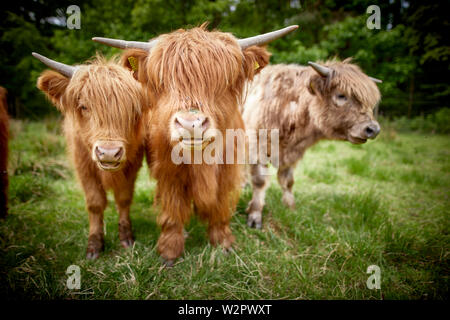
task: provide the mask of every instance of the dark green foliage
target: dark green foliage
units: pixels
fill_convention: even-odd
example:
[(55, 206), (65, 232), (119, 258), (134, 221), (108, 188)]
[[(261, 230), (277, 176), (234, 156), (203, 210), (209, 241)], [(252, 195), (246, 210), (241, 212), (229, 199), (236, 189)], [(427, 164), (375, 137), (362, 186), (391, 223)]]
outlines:
[(442, 108), (442, 109), (433, 114), (423, 115), (411, 118), (408, 118), (404, 116), (394, 120), (395, 125), (399, 130), (404, 131), (416, 131), (426, 133), (435, 133), (450, 134), (450, 108)]
[(324, 1), (288, 1), (268, 0), (264, 1), (206, 0), (185, 1), (139, 0), (77, 1), (81, 11), (81, 30), (70, 30), (65, 27), (66, 11), (71, 1), (36, 1), (29, 0), (5, 4), (0, 17), (0, 84), (9, 90), (10, 113), (15, 117), (40, 118), (44, 115), (57, 112), (34, 87), (37, 77), (45, 67), (30, 56), (31, 51), (36, 51), (65, 63), (81, 63), (95, 55), (96, 50), (109, 55), (120, 51), (90, 41), (94, 35), (145, 41), (160, 34), (179, 28), (196, 26), (206, 21), (210, 22), (210, 27), (233, 33), (239, 37), (251, 36), (290, 24), (297, 24), (301, 27), (297, 32), (272, 43), (269, 48), (273, 53), (272, 63), (306, 63), (310, 60), (323, 60), (337, 56), (341, 59), (351, 57), (370, 75), (384, 80), (380, 87), (383, 97), (379, 112), (389, 117), (426, 115), (448, 105), (450, 90), (448, 85), (449, 73), (448, 63), (450, 52), (448, 41), (449, 25), (445, 10), (438, 0), (423, 2), (386, 1), (380, 5), (382, 30), (370, 30), (366, 27), (367, 7), (374, 3), (365, 0), (351, 1), (330, 0)]

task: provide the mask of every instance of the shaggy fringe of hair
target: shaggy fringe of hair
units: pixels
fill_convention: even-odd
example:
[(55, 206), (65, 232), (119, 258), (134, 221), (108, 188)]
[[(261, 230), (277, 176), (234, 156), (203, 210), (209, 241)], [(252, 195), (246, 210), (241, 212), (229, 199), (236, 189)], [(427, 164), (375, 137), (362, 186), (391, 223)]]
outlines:
[(202, 106), (201, 110), (209, 113), (214, 112), (208, 105), (204, 105), (206, 101), (213, 101), (225, 95), (233, 96), (235, 105), (242, 103), (244, 82), (257, 73), (253, 67), (257, 60), (256, 55), (264, 56), (257, 61), (263, 68), (268, 62), (270, 55), (264, 48), (252, 47), (242, 51), (233, 34), (216, 31), (206, 31), (206, 23), (198, 27), (188, 30), (180, 29), (169, 34), (160, 36), (157, 46), (153, 48), (146, 62), (146, 70), (149, 84), (155, 92), (168, 94), (176, 101), (183, 101), (187, 104)]
[(122, 137), (132, 130), (137, 121), (142, 115), (144, 111), (143, 109), (147, 104), (141, 84), (133, 79), (129, 71), (118, 64), (119, 60), (116, 56), (108, 60), (100, 55), (98, 55), (86, 64), (80, 65), (67, 87), (64, 104), (66, 109), (71, 110), (73, 116), (80, 111), (81, 106), (88, 106), (88, 108), (95, 108), (95, 112), (91, 112), (90, 116), (92, 121), (100, 128), (106, 128), (106, 132), (99, 133), (112, 137)]
[[(333, 73), (331, 77), (329, 77), (329, 82), (326, 87), (330, 92), (333, 88), (337, 88), (343, 92), (349, 93), (365, 107), (363, 108), (372, 108), (381, 100), (381, 95), (377, 86), (356, 64), (352, 63), (352, 58), (348, 58), (340, 62), (337, 58), (323, 62), (317, 62), (332, 69)], [(358, 86), (354, 84), (358, 82)]]

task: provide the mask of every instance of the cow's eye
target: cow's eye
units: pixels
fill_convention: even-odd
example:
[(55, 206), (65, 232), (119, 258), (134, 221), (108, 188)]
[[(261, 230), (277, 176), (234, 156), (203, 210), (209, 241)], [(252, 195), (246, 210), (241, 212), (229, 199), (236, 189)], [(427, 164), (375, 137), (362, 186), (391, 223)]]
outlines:
[(337, 97), (339, 100), (346, 101), (347, 99), (347, 97), (343, 94), (338, 94)]
[(88, 116), (89, 112), (89, 109), (85, 106), (83, 105), (79, 107), (79, 109), (81, 113), (81, 115), (85, 117)]

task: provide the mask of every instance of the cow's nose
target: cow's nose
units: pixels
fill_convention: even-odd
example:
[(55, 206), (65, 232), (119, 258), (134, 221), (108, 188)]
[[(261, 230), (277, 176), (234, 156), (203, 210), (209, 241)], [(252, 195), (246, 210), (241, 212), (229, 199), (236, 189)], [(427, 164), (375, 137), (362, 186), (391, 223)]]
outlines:
[(105, 146), (97, 145), (95, 149), (95, 153), (97, 157), (98, 160), (104, 162), (119, 162), (122, 158), (124, 154), (124, 150), (123, 147), (119, 146), (120, 147), (114, 146)]
[(201, 134), (207, 130), (210, 126), (210, 120), (206, 115), (198, 113), (194, 113), (188, 112), (190, 113), (181, 113), (177, 114), (174, 118), (175, 126), (177, 128), (182, 128), (188, 131), (192, 135), (197, 134)]
[(364, 133), (368, 139), (373, 139), (378, 135), (380, 131), (380, 127), (378, 123), (377, 122), (373, 122), (367, 126), (364, 130)]

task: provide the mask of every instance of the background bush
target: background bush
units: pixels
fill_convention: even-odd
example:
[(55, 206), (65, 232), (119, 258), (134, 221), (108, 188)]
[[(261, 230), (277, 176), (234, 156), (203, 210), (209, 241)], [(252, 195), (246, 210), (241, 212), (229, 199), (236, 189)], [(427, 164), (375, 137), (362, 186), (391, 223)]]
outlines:
[(443, 108), (435, 113), (426, 115), (426, 116), (423, 115), (411, 118), (408, 118), (404, 116), (398, 118), (392, 121), (393, 124), (398, 131), (414, 131), (424, 133), (431, 133), (450, 134), (450, 108)]
[[(145, 41), (158, 35), (183, 27), (192, 27), (209, 20), (211, 30), (215, 28), (232, 33), (239, 37), (251, 36), (291, 24), (299, 24), (300, 30), (271, 44), (269, 48), (273, 54), (272, 63), (286, 62), (304, 64), (310, 60), (324, 60), (335, 57), (341, 58), (354, 57), (354, 62), (360, 65), (367, 74), (384, 80), (379, 86), (383, 96), (379, 111), (386, 117), (415, 117), (422, 115), (423, 121), (417, 118), (409, 125), (420, 124), (417, 128), (426, 128), (427, 115), (448, 106), (450, 90), (448, 85), (450, 48), (448, 35), (450, 30), (447, 14), (440, 1), (434, 0), (425, 2), (393, 0), (389, 1), (357, 0), (350, 1), (338, 0), (199, 0), (187, 1), (165, 0), (120, 0), (46, 1), (23, 0), (4, 3), (0, 17), (0, 84), (9, 90), (10, 113), (15, 117), (38, 119), (55, 111), (35, 87), (37, 77), (45, 67), (30, 55), (33, 50), (65, 63), (81, 63), (94, 55), (97, 50), (109, 56), (120, 51), (90, 41), (94, 35)], [(75, 3), (81, 8), (81, 30), (66, 29), (67, 7)], [(374, 4), (381, 8), (381, 30), (370, 30), (366, 27), (367, 7)], [(432, 116), (429, 121), (442, 121), (431, 126), (437, 132), (444, 132), (443, 127), (450, 119), (448, 111)], [(406, 120), (399, 120), (406, 125)]]

